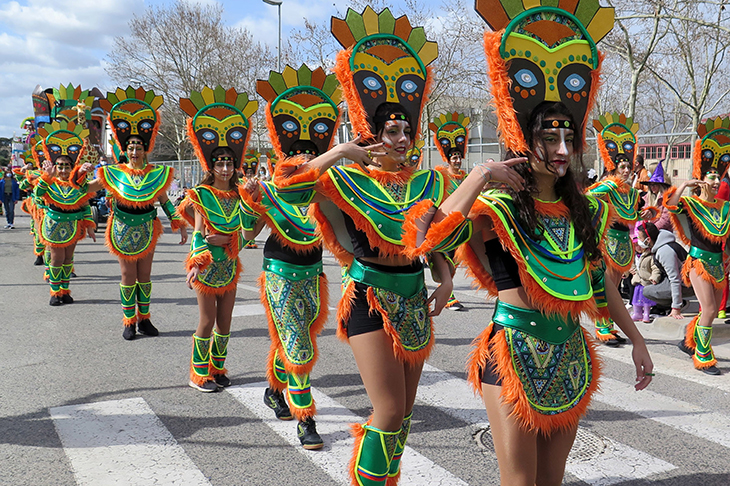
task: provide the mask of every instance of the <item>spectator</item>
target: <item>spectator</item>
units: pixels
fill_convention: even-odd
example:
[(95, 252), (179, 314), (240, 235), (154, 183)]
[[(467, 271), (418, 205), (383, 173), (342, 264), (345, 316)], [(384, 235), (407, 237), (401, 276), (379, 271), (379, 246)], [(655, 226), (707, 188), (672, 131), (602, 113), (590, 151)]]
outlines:
[(20, 200), (20, 192), (19, 185), (15, 178), (11, 166), (5, 166), (3, 177), (0, 181), (0, 194), (2, 195), (7, 223), (5, 226), (6, 229), (14, 229), (14, 211), (16, 202)]
[(654, 256), (650, 250), (649, 241), (644, 234), (640, 234), (637, 243), (639, 247), (637, 251), (636, 263), (632, 271), (633, 275), (631, 283), (635, 286), (632, 301), (633, 313), (632, 317), (635, 322), (641, 320), (645, 323), (651, 323), (650, 310), (656, 303), (644, 295), (644, 287), (658, 283), (661, 278), (661, 272), (658, 266), (654, 262)]
[(644, 296), (660, 305), (671, 306), (670, 316), (676, 319), (682, 319), (681, 309), (683, 305), (682, 297), (692, 292), (683, 287), (681, 280), (681, 268), (687, 253), (682, 246), (677, 243), (675, 236), (672, 232), (665, 230), (659, 230), (653, 223), (643, 222), (637, 229), (637, 235), (647, 243), (651, 249), (656, 265), (660, 268), (661, 278), (656, 284), (648, 285), (644, 288)]
[(644, 165), (644, 157), (641, 155), (636, 155), (634, 163), (634, 173), (633, 178), (632, 187), (640, 191), (643, 190), (641, 183), (648, 179), (648, 173)]
[(644, 195), (645, 203), (645, 208), (641, 214), (642, 219), (651, 219), (657, 216), (656, 212), (659, 211), (658, 217), (654, 222), (655, 226), (660, 230), (664, 229), (673, 232), (673, 226), (669, 211), (663, 205), (663, 199), (664, 193), (671, 185), (665, 180), (665, 172), (661, 161), (660, 161), (649, 179), (641, 183), (644, 187), (648, 186), (648, 193)]

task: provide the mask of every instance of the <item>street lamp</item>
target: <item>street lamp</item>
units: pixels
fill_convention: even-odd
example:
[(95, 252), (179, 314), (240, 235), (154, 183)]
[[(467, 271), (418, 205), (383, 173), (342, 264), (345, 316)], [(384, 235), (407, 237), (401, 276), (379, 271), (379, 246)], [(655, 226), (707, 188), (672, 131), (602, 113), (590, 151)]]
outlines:
[(281, 73), (281, 6), (283, 2), (282, 0), (261, 0), (266, 4), (274, 6), (277, 6), (278, 10), (278, 26), (279, 30), (278, 39), (278, 54), (277, 71)]

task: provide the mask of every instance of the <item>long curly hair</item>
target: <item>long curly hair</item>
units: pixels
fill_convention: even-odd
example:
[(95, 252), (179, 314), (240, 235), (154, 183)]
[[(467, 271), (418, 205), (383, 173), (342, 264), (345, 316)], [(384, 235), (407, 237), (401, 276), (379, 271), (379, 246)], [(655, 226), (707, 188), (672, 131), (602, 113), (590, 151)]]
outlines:
[[(555, 192), (569, 209), (576, 236), (581, 243), (589, 261), (594, 261), (601, 258), (597, 233), (593, 225), (588, 201), (583, 192), (583, 185), (585, 170), (582, 158), (583, 148), (582, 137), (576, 135), (573, 140), (573, 158), (564, 176), (557, 179), (555, 183)], [(542, 240), (544, 228), (536, 213), (534, 197), (538, 194), (537, 183), (529, 163), (523, 163), (513, 168), (525, 179), (525, 190), (517, 192), (510, 188), (507, 191), (512, 197), (519, 214), (520, 223), (530, 236), (537, 240)], [(563, 116), (569, 119), (577, 126), (569, 110), (561, 102), (543, 102), (532, 112), (526, 137), (527, 144), (534, 154), (539, 147), (545, 155), (547, 151), (542, 142), (542, 125), (544, 120), (551, 116)], [(525, 154), (516, 154), (510, 151), (506, 158), (521, 157)], [(547, 169), (555, 173), (554, 167), (546, 161)], [(576, 172), (581, 176), (575, 177)]]
[[(235, 155), (233, 151), (226, 147), (220, 147), (211, 152), (211, 160), (216, 157), (221, 155), (235, 157)], [(204, 172), (204, 176), (199, 185), (207, 185), (212, 186), (215, 180), (215, 176), (212, 170)], [(237, 170), (234, 170), (233, 174), (229, 182), (229, 189), (234, 189), (239, 183), (239, 178)]]

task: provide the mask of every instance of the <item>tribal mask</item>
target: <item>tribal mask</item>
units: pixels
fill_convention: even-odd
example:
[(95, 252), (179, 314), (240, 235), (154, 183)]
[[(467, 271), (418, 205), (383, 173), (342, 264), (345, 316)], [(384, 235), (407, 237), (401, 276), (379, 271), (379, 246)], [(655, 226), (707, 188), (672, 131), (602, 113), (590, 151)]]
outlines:
[(423, 148), (425, 144), (424, 140), (420, 139), (416, 139), (414, 143), (412, 148), (408, 151), (407, 156), (408, 157), (407, 161), (408, 167), (418, 168), (420, 165), (422, 154)]
[(213, 89), (206, 86), (200, 92), (192, 91), (189, 98), (180, 98), (180, 106), (188, 116), (188, 137), (205, 171), (212, 171), (212, 152), (219, 147), (228, 147), (234, 154), (234, 165), (236, 169), (240, 168), (248, 140), (250, 136), (250, 124), (249, 120), (258, 107), (258, 101), (250, 101), (246, 93), (238, 93), (235, 88), (225, 89), (220, 86)]
[(715, 169), (719, 173), (720, 177), (724, 176), (730, 164), (730, 117), (717, 117), (708, 119), (705, 123), (701, 123), (698, 127), (697, 132), (700, 138), (696, 143), (693, 158), (693, 178), (698, 179), (702, 179), (710, 170)]
[(593, 127), (598, 132), (597, 141), (603, 160), (606, 170), (610, 171), (614, 171), (619, 162), (626, 161), (631, 165), (631, 170), (633, 170), (636, 150), (636, 134), (639, 129), (638, 123), (634, 122), (632, 118), (623, 114), (615, 113), (607, 113), (593, 120)]
[(67, 86), (60, 85), (59, 88), (53, 88), (47, 95), (49, 101), (51, 106), (51, 119), (56, 120), (64, 120), (77, 122), (79, 114), (77, 107), (80, 103), (84, 104), (86, 108), (83, 115), (87, 121), (91, 118), (90, 110), (95, 100), (94, 95), (88, 90), (82, 90), (80, 86), (74, 86), (71, 83)]
[(277, 155), (275, 151), (276, 150), (270, 149), (272, 150), (267, 151), (267, 159), (268, 169), (270, 174), (274, 174), (275, 168), (278, 161)]
[(411, 120), (414, 139), (418, 137), (422, 109), (426, 102), (429, 89), (430, 74), (426, 68), (438, 55), (437, 43), (427, 41), (423, 27), (412, 27), (406, 15), (395, 19), (387, 7), (378, 14), (368, 6), (361, 15), (349, 8), (344, 19), (332, 18), (331, 32), (346, 50), (338, 54), (335, 70), (338, 79), (343, 87), (343, 94), (348, 106), (354, 134), (360, 133), (365, 139), (373, 139), (375, 135), (374, 115), (379, 106), (386, 102), (399, 103), (407, 110)]
[(562, 102), (570, 111), (577, 126), (576, 134), (583, 138), (588, 114), (592, 108), (598, 86), (601, 58), (595, 44), (613, 28), (615, 9), (599, 7), (597, 0), (575, 0), (558, 4), (568, 6), (569, 10), (553, 6), (559, 3), (552, 0), (537, 0), (529, 3), (534, 7), (524, 8), (523, 3), (510, 0), (476, 0), (476, 10), (495, 32), (485, 34), (485, 46), (493, 95), (496, 101), (499, 130), (507, 148), (516, 152), (526, 153), (529, 149), (525, 141), (529, 119), (534, 109), (544, 101)]
[(270, 140), (278, 158), (283, 158), (306, 154), (317, 156), (326, 152), (331, 148), (338, 125), (339, 110), (337, 106), (341, 100), (341, 95), (335, 75), (326, 75), (321, 67), (313, 71), (303, 63), (297, 71), (288, 64), (282, 73), (271, 71), (268, 80), (257, 80), (257, 91), (268, 103), (266, 114)]
[(429, 125), (429, 129), (434, 133), (434, 141), (444, 161), (449, 162), (450, 153), (454, 150), (458, 151), (462, 158), (466, 156), (468, 140), (468, 126), (470, 122), (470, 118), (457, 112), (438, 115)]
[(39, 134), (43, 139), (43, 145), (45, 158), (55, 164), (60, 156), (66, 156), (70, 158), (73, 164), (75, 165), (84, 152), (84, 139), (88, 137), (88, 130), (72, 121), (60, 120), (46, 124), (39, 129)]
[(108, 92), (106, 98), (99, 99), (99, 106), (108, 113), (108, 119), (112, 134), (122, 151), (126, 151), (128, 139), (133, 136), (141, 137), (146, 153), (153, 151), (156, 136), (159, 129), (160, 119), (158, 109), (163, 103), (163, 96), (154, 94), (152, 90), (148, 91), (140, 87), (136, 89), (130, 86), (125, 90), (117, 88), (115, 92)]
[(245, 152), (244, 160), (241, 166), (241, 168), (244, 174), (245, 175), (249, 170), (253, 172), (254, 176), (257, 174), (261, 154), (258, 150), (254, 149), (250, 149)]

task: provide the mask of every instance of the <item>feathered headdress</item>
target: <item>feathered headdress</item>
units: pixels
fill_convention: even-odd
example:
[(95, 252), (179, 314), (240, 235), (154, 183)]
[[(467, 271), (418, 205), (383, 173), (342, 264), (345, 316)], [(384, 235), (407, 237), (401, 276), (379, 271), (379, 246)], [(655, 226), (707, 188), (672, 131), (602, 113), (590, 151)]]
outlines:
[(282, 73), (271, 71), (268, 80), (257, 80), (257, 91), (268, 103), (266, 112), (267, 126), (271, 143), (276, 153), (276, 158), (281, 159), (298, 155), (309, 154), (316, 156), (324, 153), (331, 148), (337, 128), (339, 113), (338, 105), (341, 100), (341, 93), (335, 75), (327, 75), (320, 66), (313, 71), (303, 63), (297, 71), (288, 64)]
[[(132, 136), (139, 136), (143, 141), (146, 153), (153, 151), (155, 139), (160, 125), (160, 117), (158, 109), (163, 103), (163, 97), (143, 88), (134, 88), (129, 85), (126, 89), (118, 88), (113, 92), (108, 92), (105, 98), (99, 99), (99, 105), (107, 114), (113, 137), (122, 152), (126, 151), (128, 139)], [(88, 104), (89, 108), (93, 105), (93, 100)]]
[(77, 106), (82, 103), (87, 107), (84, 111), (84, 116), (88, 122), (91, 117), (90, 111), (95, 99), (94, 95), (88, 90), (82, 90), (80, 85), (75, 87), (71, 82), (68, 86), (61, 85), (57, 88), (51, 90), (47, 90), (47, 95), (51, 108), (51, 119), (58, 120), (77, 121), (78, 117), (78, 113)]
[(55, 164), (58, 158), (62, 156), (68, 156), (75, 166), (84, 154), (84, 139), (88, 137), (89, 131), (81, 125), (77, 125), (74, 121), (59, 120), (44, 124), (38, 131), (43, 140), (43, 146), (45, 158)]
[(719, 173), (720, 177), (724, 176), (730, 164), (730, 117), (717, 117), (708, 119), (697, 127), (697, 132), (699, 139), (696, 141), (693, 156), (693, 171), (692, 176), (696, 179), (701, 179), (711, 170), (715, 169)]
[(274, 174), (276, 164), (278, 161), (278, 157), (275, 150), (271, 149), (266, 152), (268, 168), (270, 174)]
[(593, 126), (597, 133), (597, 144), (605, 166), (606, 170), (610, 171), (614, 171), (619, 161), (628, 161), (633, 171), (636, 149), (636, 134), (639, 129), (639, 125), (631, 118), (622, 113), (613, 112), (604, 114), (593, 120)]
[(450, 155), (454, 150), (459, 152), (462, 158), (466, 157), (468, 140), (468, 126), (471, 118), (458, 112), (439, 114), (429, 125), (429, 129), (433, 132), (435, 144), (439, 151), (444, 161), (448, 162)]
[(570, 111), (577, 126), (575, 130), (577, 136), (584, 137), (587, 117), (593, 106), (599, 83), (602, 56), (595, 46), (614, 26), (614, 8), (599, 7), (598, 0), (537, 0), (529, 2), (517, 2), (513, 0), (476, 0), (475, 9), (494, 32), (487, 32), (484, 37), (485, 49), (500, 135), (507, 149), (520, 153), (529, 152), (525, 137), (529, 119), (536, 106), (545, 101), (562, 102)]
[(360, 133), (366, 139), (374, 139), (375, 123), (374, 117), (378, 107), (385, 102), (400, 103), (407, 111), (411, 119), (414, 140), (419, 135), (421, 114), (430, 90), (431, 75), (427, 67), (438, 55), (437, 43), (427, 40), (424, 27), (412, 27), (406, 15), (396, 19), (387, 7), (378, 14), (369, 6), (360, 14), (349, 8), (344, 19), (332, 17), (331, 32), (345, 49), (338, 54), (335, 72), (343, 88), (343, 94), (348, 106), (348, 115), (351, 121), (354, 134)]
[(233, 151), (235, 157), (234, 166), (238, 169), (241, 165), (250, 135), (250, 118), (258, 108), (258, 102), (254, 100), (249, 100), (247, 93), (238, 93), (234, 87), (227, 90), (218, 85), (214, 90), (206, 86), (199, 92), (193, 90), (188, 98), (181, 98), (179, 102), (181, 108), (189, 117), (187, 121), (188, 137), (202, 166), (205, 171), (212, 171), (212, 152), (219, 147), (227, 147)]

